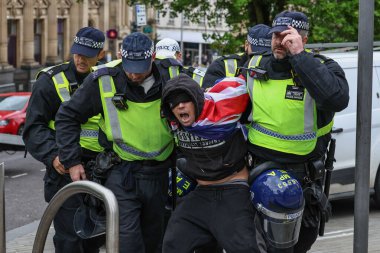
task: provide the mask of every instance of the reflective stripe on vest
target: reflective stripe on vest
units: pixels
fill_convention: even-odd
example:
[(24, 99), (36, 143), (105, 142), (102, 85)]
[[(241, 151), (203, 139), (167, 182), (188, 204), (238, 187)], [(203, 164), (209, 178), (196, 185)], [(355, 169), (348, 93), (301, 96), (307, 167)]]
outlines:
[[(252, 78), (247, 72), (247, 88), (252, 101), (252, 123), (249, 129), (249, 138), (250, 142), (256, 145), (281, 152), (300, 155), (306, 155), (313, 151), (317, 142), (317, 138), (330, 132), (333, 124), (332, 121), (322, 128), (317, 129), (317, 111), (314, 99), (310, 95), (304, 87), (303, 91), (304, 93), (303, 100), (285, 99), (285, 95), (289, 86), (296, 86), (292, 78), (283, 80), (271, 80), (265, 81)], [(258, 67), (262, 56), (252, 56), (248, 67)]]
[(108, 140), (113, 142), (113, 149), (123, 160), (155, 160), (162, 161), (168, 158), (172, 151), (174, 146), (173, 139), (166, 121), (160, 117), (160, 99), (158, 100), (146, 103), (136, 103), (128, 101), (128, 110), (119, 110), (112, 104), (112, 99), (116, 91), (112, 77), (108, 75), (104, 75), (99, 78), (99, 84), (104, 114), (101, 124), (103, 130), (106, 134)]
[(237, 66), (237, 60), (235, 59), (225, 59), (224, 61), (225, 67), (226, 77), (234, 77), (236, 72)]
[[(97, 152), (104, 150), (100, 145), (98, 141), (99, 129), (98, 123), (100, 118), (100, 114), (89, 119), (86, 123), (81, 125), (80, 141), (80, 145), (84, 148)], [(59, 72), (52, 77), (53, 82), (55, 86), (57, 93), (62, 102), (69, 101), (71, 97), (69, 90), (69, 82), (67, 78), (63, 72)], [(50, 121), (48, 125), (51, 129), (55, 130), (55, 121)]]
[(169, 74), (170, 78), (174, 78), (174, 77), (178, 76), (180, 71), (179, 66), (171, 66), (167, 69), (169, 70)]

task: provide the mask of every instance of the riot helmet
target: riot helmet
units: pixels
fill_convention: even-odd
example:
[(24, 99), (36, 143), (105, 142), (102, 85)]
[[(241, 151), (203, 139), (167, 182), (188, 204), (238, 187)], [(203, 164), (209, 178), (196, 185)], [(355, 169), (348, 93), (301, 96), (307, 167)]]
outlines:
[(304, 206), (305, 205), (304, 200), (302, 187), (298, 180), (288, 171), (279, 169), (270, 169), (265, 169), (254, 179), (250, 189), (252, 202), (258, 213), (262, 231), (266, 239), (270, 245), (276, 248), (288, 248), (294, 246), (298, 240)]
[[(196, 185), (196, 183), (177, 168), (176, 169), (176, 183), (177, 185), (176, 196), (180, 198), (185, 196), (190, 192), (195, 189)], [(172, 197), (172, 174), (170, 170), (169, 173), (169, 184), (168, 193), (169, 197)]]
[(83, 201), (76, 211), (73, 221), (74, 229), (77, 235), (83, 239), (87, 239), (101, 235), (106, 233), (106, 213), (104, 203), (100, 200), (90, 194), (86, 194)]

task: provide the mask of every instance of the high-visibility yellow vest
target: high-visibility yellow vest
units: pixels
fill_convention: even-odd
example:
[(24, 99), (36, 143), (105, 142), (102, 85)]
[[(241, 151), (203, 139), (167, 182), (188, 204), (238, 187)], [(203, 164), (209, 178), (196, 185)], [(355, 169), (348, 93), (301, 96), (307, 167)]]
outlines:
[[(170, 128), (166, 120), (161, 117), (160, 110), (161, 98), (150, 102), (138, 102), (126, 101), (128, 108), (124, 110), (118, 109), (113, 104), (112, 99), (116, 91), (115, 85), (112, 76), (106, 74), (100, 76), (98, 80), (104, 115), (100, 121), (100, 126), (106, 135), (108, 140), (113, 142), (113, 149), (121, 159), (130, 161), (137, 160), (153, 160), (162, 161), (167, 159), (173, 151), (174, 145), (173, 137), (171, 133)], [(115, 61), (99, 67), (113, 67), (121, 63), (119, 61)]]
[(226, 78), (227, 77), (234, 77), (236, 73), (236, 71), (238, 67), (238, 60), (241, 60), (235, 57), (237, 56), (242, 57), (243, 53), (239, 53), (239, 54), (228, 56), (224, 56), (224, 60), (223, 60), (225, 67)]
[[(179, 75), (181, 66), (179, 65), (172, 65), (168, 67), (168, 70), (170, 79), (175, 77)], [(156, 57), (156, 59), (161, 60), (163, 60), (167, 58), (162, 58)], [(173, 59), (175, 59), (174, 56)]]
[[(295, 99), (286, 99), (290, 86), (297, 86), (293, 78), (281, 80), (258, 80), (247, 73), (247, 87), (252, 103), (252, 122), (249, 128), (248, 138), (251, 143), (258, 146), (286, 153), (300, 155), (306, 155), (310, 153), (314, 150), (318, 137), (322, 136), (330, 132), (332, 128), (333, 120), (318, 130), (317, 123), (317, 110), (315, 101), (310, 95), (305, 88), (299, 88), (302, 94)], [(262, 55), (254, 55), (249, 62), (249, 68), (259, 66)]]
[[(85, 148), (92, 151), (99, 152), (103, 151), (105, 149), (98, 143), (99, 128), (99, 124), (100, 115), (96, 115), (88, 120), (86, 123), (81, 125), (80, 142), (81, 147)], [(54, 83), (57, 93), (59, 97), (62, 102), (69, 101), (71, 97), (70, 94), (70, 85), (68, 80), (63, 71), (61, 71), (51, 76)], [(55, 131), (55, 121), (51, 120), (49, 123), (49, 127)], [(49, 71), (53, 67), (49, 67), (40, 71), (45, 72)], [(63, 64), (68, 64), (67, 62)]]

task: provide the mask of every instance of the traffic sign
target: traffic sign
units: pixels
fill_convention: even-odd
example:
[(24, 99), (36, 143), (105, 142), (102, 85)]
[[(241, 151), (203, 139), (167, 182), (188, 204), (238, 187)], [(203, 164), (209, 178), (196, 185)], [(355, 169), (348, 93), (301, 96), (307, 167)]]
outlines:
[(146, 24), (146, 9), (145, 5), (137, 4), (136, 7), (136, 22), (137, 26), (145, 26)]

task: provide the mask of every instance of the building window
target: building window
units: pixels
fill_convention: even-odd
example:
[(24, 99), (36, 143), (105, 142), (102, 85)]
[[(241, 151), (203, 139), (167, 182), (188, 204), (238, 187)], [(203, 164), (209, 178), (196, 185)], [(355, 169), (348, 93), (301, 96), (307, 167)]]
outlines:
[(183, 25), (189, 26), (190, 24), (189, 18), (185, 15), (183, 15)]
[(204, 16), (200, 18), (198, 25), (200, 26), (204, 26), (205, 25), (205, 21), (206, 19)]
[(8, 20), (8, 63), (14, 67), (16, 68), (17, 62), (17, 20), (9, 19)]
[(174, 25), (175, 14), (171, 11), (169, 11), (169, 17), (167, 25)]
[(160, 18), (161, 14), (160, 11), (157, 11), (156, 14), (156, 24), (159, 25), (160, 23)]
[(34, 22), (34, 60), (39, 63), (41, 64), (42, 60), (41, 57), (42, 39), (42, 24), (43, 20), (41, 19), (35, 19)]
[(62, 61), (66, 60), (64, 58), (64, 26), (65, 20), (63, 19), (58, 19), (58, 27), (57, 25), (58, 31), (58, 46), (57, 50), (58, 58), (62, 60)]

